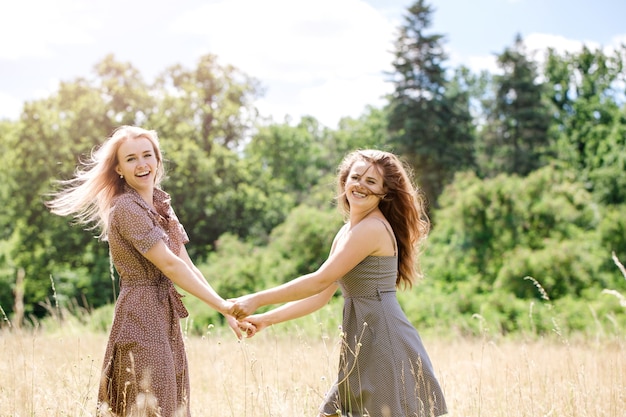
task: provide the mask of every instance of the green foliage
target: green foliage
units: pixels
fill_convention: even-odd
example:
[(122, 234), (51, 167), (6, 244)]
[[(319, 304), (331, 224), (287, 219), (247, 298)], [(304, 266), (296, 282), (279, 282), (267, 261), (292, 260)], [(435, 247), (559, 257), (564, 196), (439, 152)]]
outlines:
[(548, 108), (543, 95), (543, 85), (538, 82), (537, 64), (529, 58), (521, 38), (518, 34), (513, 48), (508, 48), (498, 56), (498, 65), (504, 74), (493, 76), (493, 87), (496, 91), (486, 115), (486, 122), (477, 138), (477, 160), (481, 176), (493, 177), (499, 173), (526, 175), (546, 163), (550, 155), (549, 138), (548, 134), (550, 119)]
[(335, 235), (342, 225), (341, 217), (335, 209), (328, 209), (323, 211), (313, 207), (299, 206), (290, 213), (287, 220), (273, 231), (270, 249), (278, 254), (289, 266), (275, 275), (282, 282), (313, 271), (319, 268), (328, 255)]
[[(597, 287), (584, 290), (581, 296), (568, 295), (556, 300), (544, 297), (525, 299), (519, 298), (510, 292), (496, 290), (484, 293), (479, 292), (472, 281), (443, 283), (431, 277), (408, 291), (398, 292), (399, 300), (409, 319), (420, 332), (433, 334), (446, 337), (454, 336), (499, 338), (507, 336), (528, 338), (547, 337), (554, 335), (564, 340), (575, 335), (596, 338), (611, 337), (623, 335), (626, 330), (626, 311), (624, 306), (619, 304), (619, 299), (603, 293)], [(537, 294), (544, 290), (535, 287)], [(528, 280), (529, 287), (535, 285)]]
[[(284, 283), (299, 276), (316, 270), (327, 257), (335, 234), (341, 225), (341, 219), (337, 211), (333, 209), (320, 210), (316, 208), (305, 206), (299, 206), (291, 212), (287, 220), (273, 231), (268, 245), (263, 247), (242, 241), (232, 234), (227, 233), (221, 236), (216, 243), (215, 251), (210, 253), (206, 262), (198, 266), (212, 286), (222, 297), (232, 298)], [(211, 324), (223, 323), (223, 318), (194, 297), (187, 297), (185, 301), (194, 319), (193, 328), (198, 331)]]
[(345, 154), (358, 149), (378, 149), (393, 152), (387, 128), (388, 120), (388, 112), (386, 108), (380, 109), (368, 105), (362, 115), (357, 119), (346, 117), (341, 119), (339, 123), (339, 129), (331, 134), (333, 138), (329, 145), (333, 150), (332, 154), (336, 155), (333, 167), (337, 166)]
[(329, 161), (326, 144), (330, 142), (328, 138), (328, 130), (324, 128), (313, 118), (305, 117), (295, 127), (285, 123), (278, 125), (261, 126), (246, 148), (246, 156), (256, 164), (265, 168), (272, 179), (279, 180), (283, 185), (283, 192), (295, 195), (299, 203), (313, 186), (326, 174), (334, 171), (335, 166), (329, 164), (335, 161)]
[[(179, 67), (173, 68), (152, 87), (147, 85), (140, 74), (131, 64), (118, 62), (109, 55), (95, 66), (93, 78), (61, 83), (59, 90), (47, 98), (25, 104), (20, 121), (13, 124), (1, 124), (2, 147), (11, 150), (3, 154), (2, 169), (8, 178), (0, 188), (0, 195), (8, 195), (2, 216), (3, 264), (0, 281), (10, 287), (18, 269), (25, 270), (25, 297), (26, 313), (40, 316), (47, 312), (40, 306), (51, 297), (50, 278), (57, 279), (65, 297), (98, 307), (114, 300), (107, 245), (96, 240), (97, 230), (86, 232), (79, 227), (70, 227), (71, 219), (60, 218), (49, 213), (42, 202), (55, 187), (54, 180), (71, 178), (77, 163), (121, 124), (139, 124), (156, 129), (164, 125), (152, 121), (172, 121), (160, 134), (173, 132), (164, 148), (172, 159), (168, 162), (175, 168), (184, 167), (170, 177), (174, 199), (197, 204), (192, 208), (181, 203), (179, 214), (190, 219), (189, 234), (198, 240), (197, 254), (204, 254), (224, 230), (233, 230), (243, 236), (254, 234), (262, 238), (282, 221), (293, 204), (289, 196), (269, 197), (282, 186), (253, 171), (229, 147), (236, 148), (252, 123), (243, 115), (254, 114), (246, 109), (255, 93), (256, 86), (232, 67), (220, 67), (211, 55), (201, 59), (197, 71), (186, 71)], [(198, 180), (198, 190), (188, 184), (188, 180)], [(194, 103), (187, 102), (181, 97), (198, 98)], [(184, 114), (179, 118), (173, 117), (178, 113)]]
[(454, 183), (441, 196), (442, 207), (437, 211), (436, 222), (422, 260), (427, 280), (418, 286), (418, 295), (410, 295), (407, 310), (412, 320), (436, 328), (442, 326), (460, 334), (505, 334), (512, 333), (538, 335), (556, 332), (564, 335), (597, 330), (607, 334), (623, 332), (626, 319), (624, 308), (600, 293), (605, 289), (626, 287), (610, 259), (611, 247), (624, 248), (624, 226), (620, 209), (598, 206), (591, 195), (573, 174), (547, 166), (523, 178), (501, 175), (489, 180), (480, 180), (472, 174), (458, 175)]
[(268, 245), (263, 247), (241, 241), (232, 234), (223, 234), (217, 242), (216, 250), (209, 255), (207, 262), (202, 265), (201, 269), (211, 284), (226, 297), (233, 297), (282, 283), (317, 269), (327, 257), (335, 234), (341, 225), (340, 215), (333, 209), (324, 211), (306, 206), (300, 206), (292, 211), (286, 221), (273, 231)]
[(626, 177), (623, 172), (626, 172), (626, 117), (623, 112), (620, 112), (616, 109), (609, 126), (607, 127), (605, 136), (601, 138), (596, 152), (592, 161), (592, 167), (589, 171), (588, 178), (593, 185), (592, 189), (597, 201), (607, 204), (621, 204), (626, 203)]
[[(619, 260), (626, 260), (626, 218), (624, 214), (626, 211), (626, 205), (621, 205), (611, 206), (604, 208), (603, 215), (597, 230), (600, 237), (600, 247), (604, 253), (615, 253)], [(615, 266), (612, 260), (607, 257), (602, 258), (606, 259), (603, 265), (603, 269), (609, 271), (613, 270)], [(619, 282), (612, 280), (610, 287), (615, 286)]]
[(171, 194), (173, 206), (190, 237), (189, 253), (194, 259), (203, 260), (214, 247), (216, 241), (222, 233), (231, 232), (243, 238), (253, 235), (261, 243), (275, 225), (281, 223), (294, 204), (292, 196), (280, 192), (284, 185), (252, 161), (241, 157), (240, 150), (255, 122), (256, 111), (251, 104), (260, 93), (258, 82), (231, 65), (221, 65), (215, 55), (207, 55), (200, 58), (196, 68), (187, 69), (177, 64), (165, 70), (158, 78), (152, 89), (154, 95), (160, 97), (153, 112), (148, 118), (145, 124), (159, 133), (164, 154), (167, 160), (168, 178), (162, 185)]
[(607, 204), (620, 204), (626, 201), (623, 172), (626, 167), (624, 156), (626, 148), (625, 120), (623, 103), (624, 93), (623, 86), (624, 78), (623, 71), (626, 46), (622, 47), (609, 56), (599, 49), (592, 50), (584, 46), (580, 53), (559, 55), (552, 51), (548, 54), (545, 71), (546, 83), (550, 92), (549, 97), (554, 107), (555, 120), (551, 129), (555, 144), (555, 152), (560, 163), (578, 172), (580, 181), (584, 182), (594, 193), (598, 201)]
[(423, 0), (417, 0), (408, 10), (394, 46), (394, 59), (392, 64), (395, 70), (391, 80), (394, 84), (394, 92), (389, 99), (389, 127), (391, 142), (399, 153), (413, 165), (418, 183), (424, 192), (431, 207), (438, 207), (438, 198), (445, 185), (452, 181), (455, 172), (474, 167), (472, 118), (470, 112), (470, 95), (461, 82), (452, 83), (448, 80), (444, 64), (447, 58), (443, 46), (444, 36), (439, 34), (427, 34), (431, 24), (433, 9)]
[(17, 140), (17, 130), (13, 124), (4, 121), (0, 121), (0, 179), (0, 201), (2, 201), (3, 207), (0, 211), (0, 306), (6, 313), (10, 313), (13, 308), (13, 289), (16, 277), (17, 270), (11, 259), (11, 253), (16, 241), (11, 239), (12, 231), (14, 227), (13, 222), (15, 220), (17, 207), (11, 204), (11, 197), (12, 193), (16, 188), (10, 162), (15, 159), (16, 155), (13, 150)]
[(594, 241), (593, 233), (581, 234), (577, 240), (556, 241), (552, 239), (546, 239), (543, 248), (534, 250), (526, 247), (517, 248), (512, 250), (506, 255), (506, 259), (496, 276), (494, 283), (494, 291), (510, 293), (520, 298), (531, 299), (540, 295), (526, 277), (532, 277), (537, 280), (553, 299), (557, 299), (567, 295), (580, 296), (585, 288), (605, 282), (593, 282), (602, 276), (599, 273), (603, 254), (598, 248)]
[(179, 64), (175, 64), (161, 73), (152, 87), (153, 94), (160, 98), (156, 105), (154, 112), (150, 113), (145, 123), (164, 137), (195, 142), (206, 154), (210, 153), (213, 146), (217, 144), (231, 150), (238, 150), (254, 126), (257, 111), (252, 104), (260, 94), (260, 88), (257, 80), (249, 76), (231, 65), (221, 65), (215, 55), (209, 54), (201, 57), (195, 68), (188, 69)]
[(172, 204), (189, 235), (191, 243), (189, 253), (195, 259), (202, 260), (214, 248), (215, 242), (222, 234), (229, 232), (243, 238), (253, 238), (260, 242), (265, 241), (273, 227), (282, 222), (295, 203), (292, 195), (282, 192), (282, 182), (261, 167), (241, 158), (235, 153), (218, 145), (214, 145), (210, 154), (205, 153), (194, 143), (188, 142), (180, 149), (169, 151), (168, 158), (176, 161), (176, 166), (172, 166), (168, 180), (164, 182), (164, 187), (172, 195)]
[[(8, 251), (8, 242), (0, 241), (0, 306), (5, 313), (10, 315), (14, 307), (14, 290), (17, 271), (12, 265), (8, 264), (6, 252)], [(1, 313), (0, 315), (0, 323), (2, 320)]]
[(512, 333), (544, 334), (550, 331), (550, 318), (544, 316), (546, 304), (517, 298), (513, 294), (504, 292), (492, 292), (482, 293), (476, 288), (477, 282), (469, 280), (451, 283), (444, 283), (431, 276), (411, 291), (398, 292), (398, 298), (409, 319), (419, 330), (444, 336), (460, 335), (466, 337), (485, 335), (496, 337)]
[[(519, 41), (498, 55), (503, 74), (473, 74), (466, 68), (445, 68), (444, 35), (428, 33), (434, 10), (422, 0), (409, 7), (395, 44), (394, 73), (389, 74), (395, 88), (384, 108), (366, 107), (360, 118), (343, 118), (335, 131), (323, 127), (310, 116), (293, 125), (259, 119), (253, 104), (262, 92), (257, 80), (228, 65), (221, 65), (215, 55), (204, 55), (192, 69), (177, 64), (165, 69), (151, 86), (130, 63), (118, 62), (111, 54), (95, 65), (92, 75), (63, 82), (51, 96), (26, 103), (19, 121), (0, 121), (0, 292), (0, 306), (11, 317), (17, 271), (24, 271), (26, 315), (36, 324), (39, 317), (52, 314), (52, 299), (78, 317), (89, 311), (96, 330), (108, 328), (117, 284), (112, 279), (106, 243), (96, 241), (96, 231), (85, 231), (46, 211), (43, 201), (54, 188), (53, 180), (70, 178), (77, 163), (120, 124), (139, 124), (159, 132), (168, 174), (163, 185), (191, 239), (187, 249), (212, 285), (227, 298), (277, 285), (318, 268), (327, 257), (333, 237), (343, 221), (333, 204), (336, 166), (348, 151), (370, 147), (393, 151), (413, 165), (418, 183), (428, 194), (434, 227), (422, 258), (426, 280), (400, 296), (410, 318), (419, 329), (468, 335), (538, 335), (586, 332), (597, 335), (624, 332), (626, 310), (619, 302), (626, 286), (609, 254), (626, 260), (626, 175), (626, 111), (623, 87), (625, 46), (611, 54), (585, 47), (578, 53), (548, 54), (542, 73)], [(223, 325), (223, 317), (191, 296), (184, 301), (192, 314), (184, 326), (204, 334), (210, 325)], [(337, 324), (340, 300), (335, 300), (321, 312), (283, 327), (295, 331), (318, 329), (319, 322)]]
[[(564, 267), (564, 263), (576, 261), (574, 253), (565, 260), (559, 250), (575, 250), (582, 255), (586, 247), (578, 248), (567, 241), (586, 241), (588, 245), (597, 245), (597, 238), (593, 232), (599, 223), (598, 208), (582, 185), (573, 181), (568, 173), (545, 167), (524, 178), (501, 175), (495, 178), (482, 181), (472, 174), (458, 175), (453, 185), (447, 188), (441, 199), (442, 206), (435, 217), (436, 225), (431, 235), (425, 262), (437, 278), (452, 282), (468, 278), (480, 280), (479, 291), (491, 291), (495, 285), (514, 291), (521, 298), (529, 293), (511, 280), (521, 279), (540, 269), (528, 269), (528, 264), (540, 259), (562, 259), (554, 268)], [(578, 276), (570, 278), (578, 284), (570, 290), (575, 291), (588, 284), (588, 277)], [(598, 262), (591, 262), (583, 270), (592, 275), (598, 272)], [(555, 288), (558, 296), (567, 290)], [(577, 266), (571, 265), (568, 270), (575, 271)], [(550, 279), (562, 279), (562, 275)]]

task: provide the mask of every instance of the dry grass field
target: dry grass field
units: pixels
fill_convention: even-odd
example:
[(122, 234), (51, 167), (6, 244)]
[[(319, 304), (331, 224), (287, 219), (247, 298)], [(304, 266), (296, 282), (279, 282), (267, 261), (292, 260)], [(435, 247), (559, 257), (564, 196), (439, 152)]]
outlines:
[[(500, 340), (440, 340), (423, 337), (446, 394), (451, 417), (626, 417), (626, 341), (566, 341), (555, 336), (554, 340), (524, 341)], [(203, 337), (191, 336), (187, 339), (191, 379), (191, 404), (194, 417), (222, 417), (317, 416), (316, 411), (324, 392), (333, 381), (337, 363), (338, 335), (312, 336), (302, 332), (278, 333), (271, 328), (253, 338), (239, 342), (227, 331), (212, 329)], [(107, 334), (63, 327), (57, 330), (44, 332), (0, 330), (0, 417), (95, 416), (95, 395)]]

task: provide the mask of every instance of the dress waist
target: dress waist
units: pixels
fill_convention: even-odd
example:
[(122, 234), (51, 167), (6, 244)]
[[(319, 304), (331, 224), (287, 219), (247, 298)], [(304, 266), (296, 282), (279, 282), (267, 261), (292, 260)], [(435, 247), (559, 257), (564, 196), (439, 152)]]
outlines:
[(186, 318), (189, 314), (186, 308), (182, 302), (183, 295), (177, 292), (172, 282), (168, 279), (163, 277), (163, 278), (152, 280), (133, 280), (127, 281), (121, 280), (121, 289), (143, 287), (157, 287), (157, 295), (160, 302), (164, 302), (168, 301), (176, 313), (179, 318)]
[(381, 298), (387, 295), (395, 295), (396, 291), (395, 289), (386, 290), (380, 289), (371, 289), (368, 291), (352, 292), (344, 291), (344, 298)]

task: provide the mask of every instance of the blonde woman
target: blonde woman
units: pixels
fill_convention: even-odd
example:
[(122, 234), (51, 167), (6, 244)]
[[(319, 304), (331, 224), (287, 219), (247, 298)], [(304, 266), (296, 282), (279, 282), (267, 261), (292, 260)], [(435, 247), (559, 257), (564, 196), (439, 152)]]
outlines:
[[(338, 232), (333, 242), (329, 257), (318, 270), (276, 287), (238, 298), (233, 311), (237, 317), (253, 325), (259, 331), (268, 326), (308, 314), (324, 306), (340, 287), (344, 297), (343, 322), (343, 339), (337, 380), (320, 407), (320, 416), (382, 417), (437, 416), (448, 413), (444, 396), (417, 330), (411, 325), (396, 298), (396, 287), (410, 286), (419, 275), (418, 250), (429, 230), (430, 225), (420, 195), (413, 186), (405, 166), (394, 154), (375, 150), (360, 150), (347, 155), (338, 170), (338, 200), (347, 222)], [(245, 317), (262, 305), (288, 303), (265, 313)]]
[(191, 260), (185, 248), (189, 238), (170, 205), (170, 196), (159, 187), (164, 174), (162, 156), (156, 131), (131, 126), (121, 126), (91, 155), (87, 162), (78, 167), (72, 179), (61, 182), (62, 187), (47, 204), (53, 213), (64, 216), (72, 216), (82, 225), (99, 228), (101, 238), (108, 241), (112, 261), (120, 277), (120, 290), (105, 355), (98, 396), (98, 416), (123, 416), (138, 413), (167, 417), (190, 416), (189, 405), (190, 397), (188, 367), (179, 319), (189, 315), (174, 284), (193, 295), (226, 316), (237, 337), (242, 337), (234, 317), (229, 316), (233, 305), (217, 294)]

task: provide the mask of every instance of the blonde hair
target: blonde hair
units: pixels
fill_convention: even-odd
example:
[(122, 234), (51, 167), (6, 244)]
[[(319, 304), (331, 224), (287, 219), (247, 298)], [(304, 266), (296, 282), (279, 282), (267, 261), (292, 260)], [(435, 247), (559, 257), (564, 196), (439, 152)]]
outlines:
[(368, 149), (355, 151), (347, 155), (338, 167), (337, 192), (338, 206), (346, 218), (349, 214), (350, 208), (348, 200), (345, 194), (345, 185), (352, 166), (356, 161), (365, 161), (376, 166), (383, 177), (383, 191), (385, 195), (379, 203), (379, 208), (393, 229), (398, 245), (398, 276), (396, 280), (396, 287), (411, 287), (415, 280), (422, 277), (419, 259), (419, 249), (430, 231), (430, 222), (425, 207), (425, 202), (422, 192), (413, 184), (411, 174), (412, 170), (395, 155), (388, 152)]
[(120, 147), (125, 141), (141, 138), (146, 138), (151, 142), (158, 162), (155, 178), (155, 186), (159, 185), (165, 174), (162, 161), (162, 156), (156, 131), (148, 130), (134, 126), (120, 126), (108, 137), (102, 145), (92, 150), (89, 158), (78, 166), (72, 179), (57, 181), (61, 188), (58, 192), (52, 194), (52, 199), (46, 202), (46, 206), (50, 208), (52, 213), (63, 216), (72, 215), (77, 223), (88, 226), (88, 229), (100, 229), (100, 239), (106, 239), (108, 230), (108, 219), (111, 203), (114, 197), (122, 193), (124, 189), (125, 181), (115, 170), (119, 162), (117, 154)]

